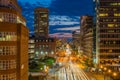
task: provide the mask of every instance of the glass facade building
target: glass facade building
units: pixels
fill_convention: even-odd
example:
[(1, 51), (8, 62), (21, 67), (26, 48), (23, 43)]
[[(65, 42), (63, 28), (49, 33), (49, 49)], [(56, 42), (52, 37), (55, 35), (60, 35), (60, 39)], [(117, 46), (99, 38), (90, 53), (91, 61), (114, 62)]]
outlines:
[(113, 69), (116, 70), (118, 70), (120, 67), (120, 0), (96, 0), (96, 5), (97, 3), (96, 10), (97, 15), (96, 18), (96, 51), (98, 63), (99, 65), (103, 65)]
[(48, 18), (48, 9), (46, 8), (36, 8), (34, 11), (34, 29), (35, 37), (46, 37), (47, 39), (48, 35), (48, 21), (49, 23)]

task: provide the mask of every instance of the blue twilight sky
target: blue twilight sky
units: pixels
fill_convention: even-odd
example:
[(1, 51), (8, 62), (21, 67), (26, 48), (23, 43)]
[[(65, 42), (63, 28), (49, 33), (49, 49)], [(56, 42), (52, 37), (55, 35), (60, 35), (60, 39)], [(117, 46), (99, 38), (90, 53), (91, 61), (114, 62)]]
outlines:
[(76, 30), (79, 31), (80, 27), (80, 16), (85, 15), (92, 15), (94, 14), (93, 5), (93, 1), (91, 0), (18, 0), (19, 5), (22, 7), (22, 11), (23, 11), (22, 13), (25, 18), (26, 18), (27, 22), (27, 26), (29, 27), (30, 31), (30, 33), (33, 33), (34, 31), (34, 8), (38, 7), (42, 7), (49, 8), (49, 35), (55, 37), (70, 37), (72, 36), (71, 33)]

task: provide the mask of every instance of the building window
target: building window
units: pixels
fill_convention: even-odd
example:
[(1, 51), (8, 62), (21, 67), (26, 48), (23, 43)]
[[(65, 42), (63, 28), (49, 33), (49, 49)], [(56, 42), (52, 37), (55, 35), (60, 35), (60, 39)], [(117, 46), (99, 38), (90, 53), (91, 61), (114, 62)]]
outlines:
[(29, 43), (35, 43), (35, 41), (33, 40), (29, 40)]
[(114, 13), (114, 16), (120, 16), (120, 13)]
[(108, 13), (100, 13), (99, 16), (108, 16)]
[(16, 15), (11, 13), (0, 13), (0, 21), (3, 22), (3, 21), (6, 22), (16, 23)]
[(116, 25), (112, 24), (108, 24), (108, 27), (114, 27)]
[(109, 4), (112, 6), (120, 6), (120, 3), (116, 2), (112, 3)]
[(36, 46), (34, 44), (30, 44), (29, 47), (30, 48), (34, 48)]
[(14, 69), (16, 68), (16, 61), (14, 60), (0, 60), (0, 70), (3, 70)]
[(16, 80), (16, 73), (11, 73), (13, 74), (4, 75), (0, 75), (0, 80)]
[(0, 46), (0, 55), (16, 55), (16, 46)]
[(15, 32), (0, 32), (0, 41), (16, 41), (17, 40), (17, 36)]

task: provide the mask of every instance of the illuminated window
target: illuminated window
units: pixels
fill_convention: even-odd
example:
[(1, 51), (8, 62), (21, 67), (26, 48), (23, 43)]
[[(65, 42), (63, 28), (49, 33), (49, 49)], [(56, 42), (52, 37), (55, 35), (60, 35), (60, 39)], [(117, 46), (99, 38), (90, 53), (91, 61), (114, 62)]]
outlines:
[(3, 22), (3, 21), (6, 22), (16, 23), (16, 15), (11, 13), (0, 13), (0, 21)]
[(45, 14), (40, 17), (47, 17), (47, 14)]
[(16, 73), (11, 73), (13, 74), (9, 74), (5, 75), (7, 74), (1, 75), (0, 76), (0, 80), (16, 80)]
[(115, 9), (114, 7), (113, 11), (117, 11), (116, 7)]
[(112, 52), (112, 49), (110, 49), (109, 52)]
[(30, 45), (29, 48), (34, 48), (35, 46), (34, 45)]
[(0, 13), (0, 22), (4, 21), (3, 20), (3, 16), (4, 17), (2, 13)]
[(113, 44), (116, 44), (116, 41), (113, 41)]
[(117, 4), (120, 6), (120, 3)]
[(118, 19), (113, 19), (114, 22), (118, 21), (116, 20)]
[(100, 13), (99, 16), (108, 16), (108, 13)]
[(116, 3), (112, 3), (109, 5), (114, 6), (120, 6), (120, 3), (114, 2)]
[(40, 30), (39, 32), (44, 32), (44, 30)]
[(29, 43), (34, 43), (34, 40), (29, 40)]
[(114, 6), (118, 4), (116, 3), (111, 3), (110, 5)]
[(114, 27), (114, 24), (108, 24), (108, 27)]
[(16, 61), (14, 60), (0, 60), (0, 70), (3, 70), (14, 69), (16, 68)]
[(16, 53), (16, 46), (0, 46), (0, 55), (15, 55)]
[(0, 41), (16, 41), (17, 40), (17, 36), (15, 32), (0, 32)]
[(34, 50), (29, 50), (29, 53), (34, 53)]
[(115, 31), (113, 30), (108, 30), (108, 32), (112, 33), (113, 32)]
[(120, 16), (120, 13), (114, 13), (114, 16)]

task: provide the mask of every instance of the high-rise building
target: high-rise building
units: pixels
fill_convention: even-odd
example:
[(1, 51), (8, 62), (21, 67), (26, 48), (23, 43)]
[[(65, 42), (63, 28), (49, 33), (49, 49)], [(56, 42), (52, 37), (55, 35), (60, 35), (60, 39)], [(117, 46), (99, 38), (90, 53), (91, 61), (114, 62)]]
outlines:
[(22, 18), (21, 12), (21, 9), (17, 3), (17, 0), (0, 0), (0, 80), (28, 80), (28, 28), (26, 26), (26, 21), (23, 16)]
[(112, 69), (117, 70), (120, 68), (120, 0), (96, 0), (96, 5), (97, 3), (96, 10), (96, 15), (97, 13), (96, 20), (96, 46), (97, 62), (100, 66), (101, 65), (108, 67)]
[(80, 31), (73, 31), (72, 36), (73, 42), (72, 40), (73, 44), (72, 46), (74, 50), (78, 50), (78, 46), (79, 48), (80, 46), (79, 42), (80, 44)]
[(48, 18), (48, 11), (50, 11), (46, 8), (35, 8), (34, 13), (34, 29), (35, 37), (46, 37), (47, 39), (48, 35), (48, 21), (49, 23)]
[(55, 54), (56, 48), (55, 49), (56, 45), (56, 39), (54, 38), (49, 38), (48, 36), (49, 32), (48, 34), (49, 29), (48, 31), (49, 21), (48, 16), (49, 10), (46, 8), (35, 8), (34, 13), (34, 26), (35, 40), (35, 57), (40, 58), (46, 56), (51, 56)]
[(85, 54), (87, 57), (91, 59), (92, 57), (93, 41), (93, 17), (91, 16), (81, 16), (81, 20), (80, 25), (81, 23), (80, 32), (80, 47), (81, 45), (80, 49), (82, 50), (83, 54)]

